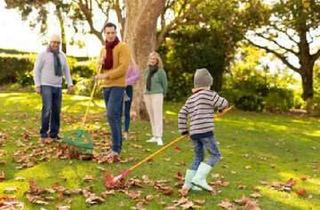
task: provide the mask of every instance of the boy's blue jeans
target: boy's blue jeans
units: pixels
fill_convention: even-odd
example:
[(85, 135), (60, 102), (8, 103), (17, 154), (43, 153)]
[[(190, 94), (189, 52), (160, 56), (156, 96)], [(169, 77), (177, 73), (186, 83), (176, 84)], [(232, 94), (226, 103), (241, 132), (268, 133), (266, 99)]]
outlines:
[(201, 162), (203, 162), (204, 158), (204, 151), (205, 149), (208, 151), (209, 155), (207, 162), (208, 165), (213, 166), (220, 160), (221, 156), (221, 155), (217, 146), (216, 141), (214, 135), (213, 136), (205, 137), (204, 138), (192, 139), (193, 144), (194, 148), (194, 154), (195, 154), (193, 162), (191, 165), (190, 169), (193, 170), (197, 170)]
[(133, 89), (132, 85), (128, 85), (125, 90), (126, 93), (128, 97), (128, 100), (126, 101), (124, 101), (124, 131), (127, 132), (129, 131), (130, 123), (130, 113), (132, 101), (133, 93)]
[(122, 140), (121, 119), (122, 107), (124, 92), (124, 87), (109, 87), (103, 89), (103, 92), (105, 103), (107, 110), (107, 119), (111, 129), (112, 141), (112, 151), (116, 152), (116, 153), (120, 154), (122, 146)]
[[(41, 121), (41, 125), (40, 134), (41, 138), (47, 138), (48, 136), (48, 130), (49, 132), (49, 136), (52, 138), (56, 138), (59, 132), (60, 124), (60, 113), (61, 109), (62, 91), (62, 87), (44, 86), (45, 85), (41, 86), (42, 106)], [(49, 125), (50, 127), (50, 132), (49, 129)]]

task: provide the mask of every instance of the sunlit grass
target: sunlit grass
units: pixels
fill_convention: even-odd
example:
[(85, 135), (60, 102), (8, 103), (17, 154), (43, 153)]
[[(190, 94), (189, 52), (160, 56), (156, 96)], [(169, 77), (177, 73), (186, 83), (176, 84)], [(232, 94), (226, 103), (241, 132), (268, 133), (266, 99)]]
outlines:
[[(206, 200), (204, 209), (219, 209), (218, 204), (225, 199), (234, 200), (251, 194), (259, 189), (262, 197), (257, 200), (262, 209), (272, 210), (279, 209), (317, 209), (320, 205), (320, 162), (318, 153), (320, 146), (320, 122), (318, 118), (278, 115), (266, 113), (255, 113), (232, 110), (221, 118), (215, 119), (216, 125), (216, 135), (223, 158), (214, 168), (209, 177), (209, 181), (214, 180), (214, 174), (218, 174), (231, 184), (222, 188), (222, 192), (215, 196), (210, 195), (205, 192), (191, 193), (189, 198)], [(18, 170), (12, 160), (13, 153), (20, 149), (16, 144), (23, 139), (23, 133), (30, 132), (32, 142), (37, 142), (40, 119), (41, 100), (38, 94), (32, 93), (0, 93), (0, 131), (9, 135), (5, 146), (0, 149), (7, 151), (0, 159), (6, 161), (6, 165), (0, 165), (0, 169), (6, 172), (6, 180), (0, 183), (0, 195), (6, 187), (15, 186), (19, 189), (15, 194), (17, 198), (25, 203), (26, 209), (40, 209), (40, 206), (32, 204), (26, 199), (24, 194), (29, 188), (29, 180), (33, 179), (43, 188), (51, 187), (55, 182), (71, 189), (91, 186), (94, 192), (99, 193), (105, 190), (103, 186), (101, 167), (117, 175), (160, 147), (145, 142), (150, 136), (150, 128), (149, 123), (141, 121), (131, 123), (131, 140), (124, 142), (122, 156), (125, 158), (134, 157), (134, 161), (130, 163), (116, 164), (99, 164), (92, 162), (53, 159), (49, 161), (40, 163), (30, 168)], [(176, 144), (181, 151), (177, 151), (173, 146), (159, 155), (151, 162), (142, 165), (130, 174), (130, 177), (146, 175), (155, 180), (166, 179), (172, 187), (176, 181), (174, 177), (177, 172), (184, 173), (193, 158), (192, 146), (190, 140), (186, 139)], [(89, 97), (64, 95), (62, 109), (62, 133), (66, 133), (71, 130), (82, 128), (82, 119)], [(129, 209), (136, 204), (121, 192), (115, 196), (108, 197), (105, 203), (91, 207), (85, 204), (85, 199), (81, 196), (71, 197), (71, 209)], [(177, 129), (177, 114), (182, 104), (166, 102), (165, 109), (164, 142), (167, 143), (179, 136)], [(108, 130), (105, 116), (104, 101), (96, 99), (91, 107), (86, 129), (99, 130)], [(163, 209), (178, 198), (178, 189), (174, 187), (174, 194), (170, 197), (157, 193), (153, 187), (147, 187), (140, 189), (144, 195), (151, 194), (159, 197), (147, 205), (146, 209)], [(279, 192), (271, 187), (271, 182), (278, 182), (285, 183), (290, 177), (298, 181), (291, 192)], [(57, 200), (44, 208), (55, 209), (58, 204), (66, 204), (65, 200)], [(301, 197), (296, 194), (295, 189), (304, 189), (308, 192), (306, 197)], [(91, 175), (96, 179), (91, 183), (86, 183), (82, 180), (85, 175)], [(24, 181), (16, 181), (15, 177), (25, 177)], [(303, 182), (301, 177), (308, 177)], [(135, 145), (142, 145), (141, 149)], [(264, 185), (261, 180), (269, 184)], [(166, 205), (160, 204), (162, 200)], [(239, 190), (239, 186), (245, 186)]]

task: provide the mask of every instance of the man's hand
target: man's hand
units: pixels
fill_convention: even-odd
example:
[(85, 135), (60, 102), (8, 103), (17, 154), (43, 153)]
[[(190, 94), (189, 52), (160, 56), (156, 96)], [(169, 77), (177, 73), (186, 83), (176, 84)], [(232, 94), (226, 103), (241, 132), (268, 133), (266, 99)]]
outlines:
[(95, 76), (95, 80), (100, 80), (108, 78), (107, 77), (107, 75), (105, 74), (98, 74)]
[(35, 89), (36, 93), (41, 94), (41, 87), (39, 86), (37, 87), (35, 87)]
[(67, 92), (68, 94), (72, 94), (74, 90), (74, 86), (69, 86)]

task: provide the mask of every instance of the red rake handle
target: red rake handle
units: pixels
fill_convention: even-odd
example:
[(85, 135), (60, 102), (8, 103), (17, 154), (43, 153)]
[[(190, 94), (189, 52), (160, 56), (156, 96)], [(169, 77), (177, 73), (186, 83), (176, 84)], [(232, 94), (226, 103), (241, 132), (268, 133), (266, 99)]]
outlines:
[[(171, 142), (167, 144), (158, 150), (151, 154), (145, 158), (128, 169), (124, 171), (119, 175), (114, 178), (114, 181), (116, 181), (124, 178), (125, 177), (135, 169), (144, 163), (151, 159), (155, 156), (157, 155), (171, 146), (184, 138), (188, 136), (184, 135), (175, 139)], [(223, 111), (218, 117), (222, 117), (226, 112), (230, 111), (233, 107), (234, 106), (231, 106)]]
[[(154, 157), (174, 144), (186, 137), (184, 134), (183, 136), (181, 136), (175, 139), (171, 142), (162, 147), (158, 150), (151, 154), (145, 158), (128, 169), (125, 174), (127, 175), (132, 171), (141, 165)], [(124, 173), (125, 172), (121, 173), (124, 174)]]

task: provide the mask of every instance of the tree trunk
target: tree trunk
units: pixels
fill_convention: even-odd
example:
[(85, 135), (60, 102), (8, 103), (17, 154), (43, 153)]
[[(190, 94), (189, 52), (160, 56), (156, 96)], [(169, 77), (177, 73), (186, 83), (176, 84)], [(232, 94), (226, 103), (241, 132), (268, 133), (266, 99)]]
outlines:
[(303, 91), (302, 98), (306, 101), (313, 98), (313, 70), (312, 65), (311, 67), (305, 68), (303, 74), (301, 74), (302, 82)]
[(140, 68), (140, 79), (134, 88), (134, 93), (132, 109), (133, 113), (135, 113), (137, 118), (144, 119), (147, 117), (143, 101), (144, 81), (143, 75), (146, 66), (149, 53), (155, 49), (156, 41), (156, 36), (157, 20), (160, 14), (165, 5), (165, 0), (126, 0), (126, 5), (127, 11), (125, 29), (124, 36), (124, 40), (128, 43), (131, 50), (132, 55), (135, 60)]
[(66, 55), (67, 51), (67, 44), (65, 31), (64, 24), (64, 20), (62, 14), (62, 12), (60, 6), (56, 5), (56, 14), (59, 22), (61, 33), (61, 39), (62, 49), (61, 49)]
[(222, 90), (223, 78), (223, 70), (222, 72), (220, 71), (214, 74), (212, 74), (213, 78), (213, 82), (212, 89), (217, 92), (220, 92)]

